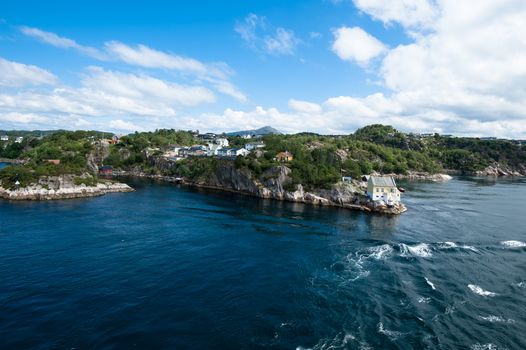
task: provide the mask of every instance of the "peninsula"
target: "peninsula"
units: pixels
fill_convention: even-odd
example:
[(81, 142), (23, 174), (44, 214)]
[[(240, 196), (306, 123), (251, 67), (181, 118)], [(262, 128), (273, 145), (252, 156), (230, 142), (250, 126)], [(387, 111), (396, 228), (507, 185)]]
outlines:
[(0, 158), (16, 159), (18, 164), (7, 167), (0, 171), (0, 197), (11, 199), (36, 200), (87, 197), (113, 192), (131, 191), (131, 187), (112, 180), (120, 176), (138, 176), (182, 183), (189, 185), (236, 192), (263, 198), (268, 198), (400, 215), (405, 209), (395, 179), (443, 181), (451, 177), (447, 174), (487, 176), (526, 176), (526, 149), (521, 141), (468, 138), (434, 134), (408, 134), (400, 132), (390, 126), (370, 125), (349, 135), (321, 135), (310, 133), (284, 135), (271, 128), (236, 133), (220, 134), (165, 129), (122, 136), (92, 131), (54, 131), (38, 137), (36, 131), (27, 136), (7, 137), (0, 146)]

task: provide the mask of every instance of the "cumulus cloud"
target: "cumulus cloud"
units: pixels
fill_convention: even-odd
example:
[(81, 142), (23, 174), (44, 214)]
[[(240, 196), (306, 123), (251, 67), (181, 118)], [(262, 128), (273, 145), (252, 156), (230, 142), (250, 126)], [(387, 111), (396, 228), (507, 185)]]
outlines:
[(155, 118), (173, 118), (181, 108), (214, 102), (216, 97), (210, 90), (197, 86), (187, 86), (165, 81), (146, 75), (108, 71), (98, 67), (91, 67), (87, 71), (82, 80), (79, 88), (65, 86), (48, 91), (40, 91), (28, 90), (15, 93), (0, 93), (0, 113), (7, 115), (14, 113), (22, 113), (47, 116), (63, 117), (67, 115), (75, 115), (82, 118), (88, 117), (129, 116)]
[(58, 79), (55, 75), (48, 71), (33, 65), (28, 65), (16, 62), (10, 61), (0, 57), (0, 86), (15, 87), (19, 87), (27, 85), (41, 85), (45, 84), (49, 85), (53, 85), (57, 83)]
[(298, 100), (294, 99), (290, 99), (288, 103), (289, 108), (297, 112), (308, 113), (317, 113), (321, 112), (321, 106), (317, 104), (305, 101)]
[(405, 27), (424, 26), (430, 25), (436, 18), (439, 14), (439, 10), (436, 6), (434, 0), (353, 0), (356, 8), (368, 14), (373, 18), (381, 21), (387, 24), (397, 22)]
[(342, 27), (333, 31), (334, 41), (332, 45), (332, 49), (335, 54), (343, 60), (357, 62), (359, 65), (364, 66), (368, 65), (371, 60), (380, 55), (386, 51), (386, 46), (376, 38), (369, 34), (359, 27)]
[(406, 128), (464, 134), (524, 137), (526, 118), (526, 66), (526, 41), (523, 34), (526, 30), (526, 2), (519, 0), (494, 1), (482, 0), (475, 4), (453, 0), (421, 1), (405, 1), (355, 0), (355, 5), (367, 14), (386, 23), (397, 22), (406, 28), (412, 41), (385, 51), (376, 73), (388, 92), (384, 95), (375, 94), (361, 98), (345, 96), (328, 99), (325, 106), (368, 118), (375, 118), (382, 115), (388, 120), (397, 121)]
[(143, 130), (143, 128), (131, 122), (122, 120), (123, 119), (118, 119), (116, 120), (111, 120), (108, 124), (109, 127), (113, 130), (125, 131), (130, 132), (139, 131)]
[(269, 54), (278, 55), (294, 55), (296, 49), (301, 40), (296, 37), (293, 31), (282, 27), (278, 27), (274, 30), (268, 22), (266, 18), (258, 16), (255, 14), (250, 14), (242, 21), (236, 23), (234, 29), (251, 49)]

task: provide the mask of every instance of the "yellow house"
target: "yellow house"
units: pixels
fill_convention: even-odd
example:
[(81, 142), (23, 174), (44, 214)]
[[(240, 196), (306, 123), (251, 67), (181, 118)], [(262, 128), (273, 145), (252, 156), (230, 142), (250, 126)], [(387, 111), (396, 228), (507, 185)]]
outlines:
[(400, 202), (400, 198), (401, 196), (394, 179), (390, 176), (370, 176), (368, 180), (367, 191), (367, 196), (374, 201), (378, 201), (382, 200), (388, 204), (392, 204)]
[(275, 157), (277, 161), (282, 162), (288, 162), (293, 160), (293, 156), (290, 152), (286, 151), (284, 152), (279, 152)]

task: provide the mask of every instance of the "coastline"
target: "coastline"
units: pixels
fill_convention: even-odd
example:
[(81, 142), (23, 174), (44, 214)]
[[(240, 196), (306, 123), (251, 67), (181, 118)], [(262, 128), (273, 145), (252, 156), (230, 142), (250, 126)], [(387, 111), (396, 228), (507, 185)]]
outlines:
[(189, 187), (219, 191), (234, 193), (262, 199), (268, 199), (313, 205), (341, 208), (357, 211), (369, 212), (378, 214), (399, 215), (408, 210), (402, 202), (394, 207), (380, 206), (371, 201), (366, 197), (362, 195), (358, 195), (353, 187), (347, 188), (345, 184), (340, 183), (335, 185), (335, 190), (319, 190), (311, 192), (304, 191), (303, 187), (299, 184), (296, 191), (277, 190), (267, 188), (258, 183), (251, 191), (243, 189), (216, 185), (199, 182), (189, 182), (177, 177), (160, 175), (155, 175), (133, 172), (120, 171), (114, 173), (112, 177), (144, 178), (164, 182), (178, 184)]
[(135, 190), (128, 185), (123, 183), (108, 181), (104, 181), (92, 186), (88, 186), (84, 184), (75, 185), (73, 181), (74, 176), (68, 175), (62, 175), (62, 176), (42, 178), (38, 183), (17, 189), (6, 189), (0, 186), (0, 198), (7, 200), (20, 201), (40, 201), (85, 198), (100, 196), (110, 193), (123, 192), (131, 192)]

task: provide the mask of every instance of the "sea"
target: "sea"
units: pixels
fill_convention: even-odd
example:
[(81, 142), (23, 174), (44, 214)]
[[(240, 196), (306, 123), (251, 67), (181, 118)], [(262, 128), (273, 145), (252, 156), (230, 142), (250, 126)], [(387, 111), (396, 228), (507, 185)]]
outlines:
[(405, 182), (403, 199), (409, 211), (396, 217), (263, 199), (143, 180), (123, 179), (137, 190), (132, 193), (117, 193), (95, 198), (42, 202), (12, 202), (0, 199), (0, 349), (439, 349), (526, 349), (526, 180), (457, 177), (445, 183)]

